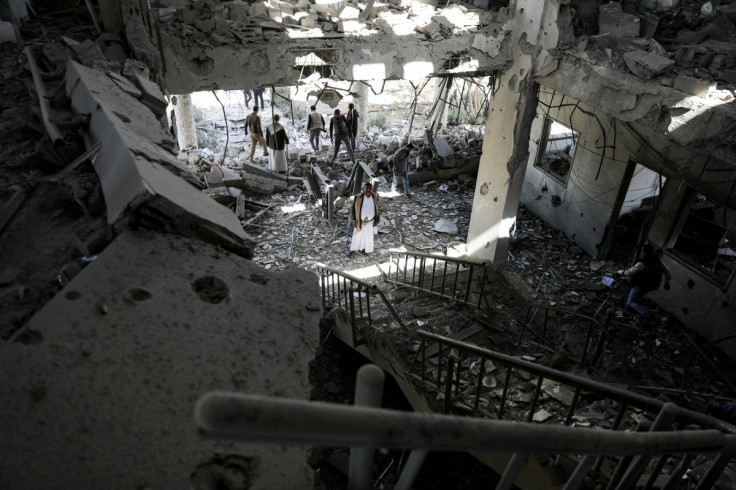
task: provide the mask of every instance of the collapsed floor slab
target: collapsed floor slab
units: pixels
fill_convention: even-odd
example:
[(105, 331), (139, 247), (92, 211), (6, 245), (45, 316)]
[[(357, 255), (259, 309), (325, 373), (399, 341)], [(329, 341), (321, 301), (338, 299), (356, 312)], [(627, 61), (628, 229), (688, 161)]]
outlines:
[[(308, 364), (316, 352), (321, 306), (316, 275), (296, 268), (279, 273), (268, 272), (250, 261), (192, 240), (173, 235), (125, 232), (27, 324), (17, 341), (0, 346), (3, 361), (0, 395), (5, 402), (0, 410), (0, 431), (3, 435), (4, 455), (0, 462), (0, 488), (189, 488), (191, 475), (205, 472), (215, 456), (238, 462), (235, 467), (254, 488), (311, 488), (312, 472), (306, 463), (306, 450), (275, 447), (246, 447), (234, 443), (202, 441), (197, 437), (192, 420), (193, 405), (200, 395), (213, 389), (305, 398), (309, 395)], [(288, 301), (283, 301), (284, 291), (291, 291)]]
[(160, 145), (173, 144), (153, 114), (144, 104), (133, 98), (106, 75), (70, 61), (67, 68), (66, 87), (75, 113), (90, 116), (89, 133), (93, 143), (101, 142), (100, 150), (95, 162), (95, 168), (99, 176), (106, 202), (109, 223), (113, 224), (123, 218), (128, 211), (138, 211), (159, 227), (167, 226), (185, 236), (192, 236), (217, 244), (246, 257), (252, 256), (254, 242), (243, 230), (233, 213), (201, 193), (199, 178)]

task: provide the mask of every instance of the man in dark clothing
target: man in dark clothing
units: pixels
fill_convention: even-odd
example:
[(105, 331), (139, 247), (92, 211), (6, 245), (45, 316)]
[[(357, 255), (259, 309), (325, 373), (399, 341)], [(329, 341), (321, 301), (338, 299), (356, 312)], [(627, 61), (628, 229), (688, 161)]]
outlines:
[(626, 302), (626, 306), (632, 309), (644, 317), (648, 316), (649, 311), (647, 307), (642, 304), (643, 297), (647, 292), (658, 290), (663, 274), (665, 277), (665, 289), (669, 291), (671, 277), (669, 272), (660, 259), (650, 244), (645, 244), (642, 248), (639, 259), (631, 268), (624, 270), (619, 270), (617, 273), (623, 277), (629, 277), (632, 287)]
[(254, 164), (254, 157), (255, 149), (258, 143), (262, 145), (264, 157), (268, 156), (267, 144), (263, 134), (260, 118), (258, 114), (258, 106), (255, 105), (251, 114), (246, 117), (245, 124), (245, 134), (247, 135), (250, 130), (251, 137), (251, 148), (249, 156), (249, 162)]
[(408, 175), (408, 167), (411, 150), (415, 147), (410, 143), (409, 143), (404, 147), (396, 151), (393, 157), (394, 176), (392, 184), (392, 192), (395, 192), (399, 179), (403, 182), (404, 193), (407, 197), (411, 197)]
[(253, 100), (252, 90), (251, 89), (247, 89), (245, 90), (244, 91), (245, 103), (246, 107), (249, 105), (251, 100)]
[(260, 97), (260, 107), (263, 111), (264, 107), (263, 95), (264, 89), (262, 88), (257, 88), (253, 90), (254, 96), (255, 105), (258, 106), (258, 101)]
[(350, 140), (353, 150), (355, 150), (357, 146), (356, 144), (357, 142), (358, 122), (359, 116), (358, 112), (355, 108), (353, 103), (349, 103), (349, 110), (346, 116), (346, 120), (348, 124), (350, 135)]
[[(347, 121), (344, 115), (341, 115), (340, 110), (336, 109), (333, 117), (330, 121), (330, 138), (335, 147), (332, 162), (334, 162), (338, 154), (341, 142), (344, 142), (347, 148), (348, 153), (352, 162), (355, 164), (355, 156), (349, 140), (350, 133)], [(334, 139), (333, 136), (333, 130), (334, 132)]]

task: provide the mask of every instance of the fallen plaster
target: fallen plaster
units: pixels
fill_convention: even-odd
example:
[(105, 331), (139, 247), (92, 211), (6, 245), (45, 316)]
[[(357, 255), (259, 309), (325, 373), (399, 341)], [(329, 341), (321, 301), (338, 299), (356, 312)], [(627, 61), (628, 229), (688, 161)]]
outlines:
[(110, 224), (118, 223), (132, 211), (142, 213), (147, 221), (152, 221), (158, 226), (166, 226), (185, 236), (193, 236), (217, 244), (246, 257), (251, 257), (254, 242), (243, 230), (231, 211), (210, 199), (199, 191), (199, 178), (174, 156), (158, 145), (171, 141), (148, 108), (123, 91), (113, 80), (104, 74), (70, 61), (67, 68), (66, 86), (75, 113), (90, 116), (89, 132), (93, 143), (100, 142), (101, 146), (95, 161), (95, 168), (100, 179), (107, 207), (107, 217)]
[[(316, 353), (321, 307), (316, 275), (297, 268), (274, 274), (249, 261), (200, 242), (167, 234), (125, 232), (50, 302), (16, 335), (16, 341), (2, 344), (0, 428), (4, 449), (0, 464), (0, 487), (18, 489), (59, 488), (190, 488), (190, 475), (217, 456), (240, 462), (236, 468), (253, 489), (312, 488), (312, 475), (305, 449), (274, 446), (246, 446), (233, 442), (200, 440), (191, 415), (198, 396), (213, 390), (242, 391), (266, 395), (305, 398), (309, 396), (308, 364)], [(211, 485), (197, 488), (221, 488), (213, 475)]]

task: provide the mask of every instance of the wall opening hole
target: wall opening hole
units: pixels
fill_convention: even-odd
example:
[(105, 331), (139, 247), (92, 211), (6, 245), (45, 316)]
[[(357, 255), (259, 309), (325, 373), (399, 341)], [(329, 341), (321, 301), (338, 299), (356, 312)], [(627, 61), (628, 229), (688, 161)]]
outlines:
[(213, 276), (205, 276), (200, 278), (199, 278), (192, 283), (192, 288), (201, 300), (207, 303), (218, 304), (229, 297), (229, 289), (225, 282), (220, 279)]
[(686, 284), (689, 289), (693, 289), (695, 285), (695, 284), (694, 280), (690, 279), (689, 279)]
[(77, 300), (78, 299), (82, 296), (81, 292), (73, 290), (74, 291), (69, 291), (65, 293), (65, 298), (71, 301)]

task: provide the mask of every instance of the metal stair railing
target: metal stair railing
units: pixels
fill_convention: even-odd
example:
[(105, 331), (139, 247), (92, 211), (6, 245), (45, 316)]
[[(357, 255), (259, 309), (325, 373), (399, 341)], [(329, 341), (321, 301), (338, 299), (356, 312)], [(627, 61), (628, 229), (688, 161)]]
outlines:
[[(521, 329), (516, 346), (520, 345), (526, 332), (530, 333), (543, 344), (554, 350), (563, 342), (568, 343), (578, 335), (567, 336), (563, 339), (559, 338), (563, 331), (585, 331), (585, 338), (577, 356), (573, 352), (572, 359), (580, 365), (585, 365), (588, 361), (592, 366), (597, 362), (603, 350), (605, 342), (609, 335), (609, 328), (612, 314), (612, 310), (607, 311), (604, 321), (580, 312), (557, 307), (536, 304), (528, 306), (524, 318), (521, 324)], [(538, 316), (540, 310), (544, 311), (542, 315)]]
[[(386, 281), (395, 285), (405, 286), (477, 308), (491, 308), (486, 289), (492, 281), (499, 280), (498, 275), (489, 263), (418, 252), (391, 250), (390, 263)], [(544, 344), (554, 350), (559, 345), (555, 336), (561, 335), (560, 327), (578, 327), (586, 332), (585, 340), (582, 347), (571, 353), (573, 360), (582, 365), (589, 361), (593, 365), (601, 354), (608, 334), (609, 316), (602, 321), (592, 316), (558, 307), (530, 304), (512, 289), (511, 291), (518, 299), (518, 303), (527, 306), (517, 344), (522, 342), (524, 335), (528, 332)], [(562, 318), (567, 320), (574, 319), (571, 325), (555, 321)], [(537, 315), (541, 309), (544, 315)]]
[[(703, 454), (716, 455), (697, 487), (702, 490), (711, 489), (736, 451), (736, 435), (733, 427), (706, 416), (605, 385), (579, 377), (577, 384), (626, 400), (633, 406), (659, 407), (659, 413), (652, 424), (640, 424), (642, 430), (630, 432), (585, 429), (556, 425), (547, 425), (379, 409), (383, 378), (376, 366), (368, 365), (359, 370), (356, 385), (356, 401), (366, 406), (353, 406), (233, 393), (209, 393), (200, 398), (195, 408), (195, 421), (201, 436), (211, 439), (226, 439), (262, 443), (351, 447), (349, 490), (364, 490), (376, 485), (370, 480), (373, 451), (378, 447), (412, 450), (394, 488), (409, 489), (429, 451), (470, 451), (477, 450), (514, 453), (495, 489), (509, 490), (528, 456), (538, 454), (568, 455), (579, 461), (563, 489), (575, 490), (588, 475), (601, 482), (601, 475), (595, 473), (595, 461), (608, 456), (620, 458), (621, 463), (614, 474), (617, 478), (602, 481), (617, 490), (634, 489), (651, 458), (680, 457), (680, 463), (659, 488), (674, 488), (696, 457)], [(544, 368), (540, 372), (569, 379), (572, 375)], [(644, 488), (654, 488), (654, 473)], [(684, 431), (684, 423), (701, 426)]]
[(478, 308), (490, 306), (484, 292), (490, 266), (489, 262), (479, 262), (440, 255), (406, 251), (392, 250), (390, 252), (390, 263), (386, 281), (396, 285), (409, 287), (463, 304)]
[(372, 296), (378, 296), (382, 304), (393, 318), (402, 328), (406, 329), (405, 325), (382, 291), (378, 289), (377, 285), (366, 282), (344, 271), (322, 264), (316, 264), (317, 272), (320, 278), (320, 284), (323, 308), (325, 313), (335, 308), (343, 308), (348, 312), (352, 331), (352, 346), (357, 347), (365, 343), (367, 337), (373, 333), (373, 329), (360, 329), (360, 323), (372, 328), (374, 319), (371, 313), (371, 300)]
[[(558, 383), (573, 394), (562, 425), (571, 426), (582, 396), (586, 395), (609, 400), (619, 406), (611, 427), (612, 431), (632, 428), (623, 423), (627, 414), (640, 411), (655, 419), (650, 431), (669, 430), (674, 426), (681, 428), (694, 425), (702, 429), (715, 429), (725, 433), (736, 434), (736, 428), (718, 420), (690, 410), (679, 408), (673, 411), (670, 404), (593, 380), (537, 364), (419, 329), (416, 334), (420, 337), (419, 351), (407, 374), (424, 393), (435, 393), (442, 401), (442, 407), (435, 408), (448, 414), (455, 406), (478, 416), (500, 420), (507, 416), (511, 379), (514, 372), (524, 372), (528, 383), (533, 383), (534, 390), (524, 417), (525, 422), (532, 422), (546, 380)], [(493, 412), (480, 406), (484, 388), (484, 379), (489, 362), (505, 368), (504, 379), (498, 403)], [(618, 463), (618, 470), (610, 476), (608, 489), (631, 488), (635, 485), (649, 460), (639, 459), (632, 462), (622, 458)], [(663, 457), (656, 465), (649, 480), (654, 481), (665, 466), (667, 459)], [(596, 457), (595, 461), (585, 461), (597, 474), (605, 460)], [(436, 368), (428, 361), (437, 355)], [(469, 367), (474, 363), (478, 364), (477, 373)], [(487, 401), (489, 409), (493, 404), (490, 395)], [(566, 403), (550, 398), (564, 407)], [(625, 485), (617, 486), (620, 479)]]

